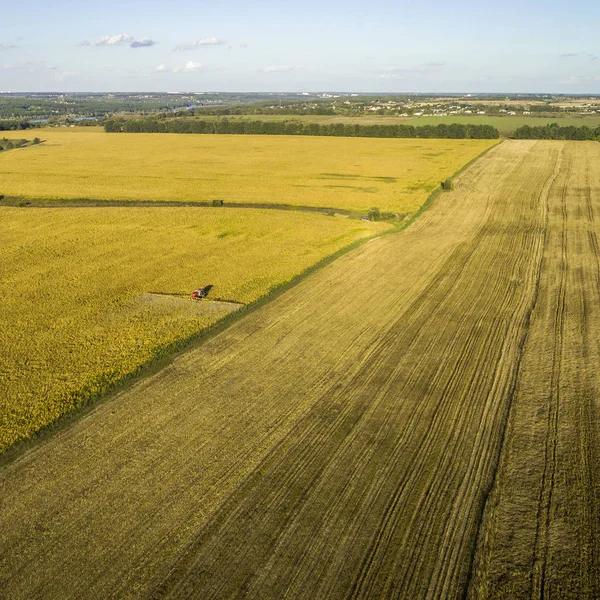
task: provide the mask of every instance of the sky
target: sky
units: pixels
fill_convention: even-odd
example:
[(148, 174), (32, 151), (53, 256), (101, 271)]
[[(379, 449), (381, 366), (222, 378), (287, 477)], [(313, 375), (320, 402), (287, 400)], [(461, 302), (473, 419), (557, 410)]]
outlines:
[(551, 93), (600, 94), (600, 37), (596, 32), (600, 16), (600, 4), (597, 0), (545, 1), (529, 0), (493, 2), (466, 0), (361, 0), (257, 0), (177, 0), (106, 0), (98, 3), (64, 0), (0, 0), (0, 91), (25, 92), (94, 92), (173, 91), (302, 92), (331, 91), (364, 92)]

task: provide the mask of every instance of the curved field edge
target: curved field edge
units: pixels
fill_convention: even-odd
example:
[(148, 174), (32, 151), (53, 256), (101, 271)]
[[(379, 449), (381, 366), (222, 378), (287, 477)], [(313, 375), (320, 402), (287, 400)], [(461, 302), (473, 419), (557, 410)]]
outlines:
[[(122, 201), (87, 198), (56, 198), (17, 196), (10, 196), (4, 195), (0, 202), (0, 206), (31, 208), (121, 207), (135, 208), (166, 207), (207, 208), (207, 207), (231, 209), (260, 209), (316, 213), (350, 215), (365, 215), (364, 210), (351, 210), (338, 207), (324, 207), (305, 205), (279, 204), (258, 204), (235, 202), (216, 206), (211, 202), (205, 201), (191, 202), (169, 201), (135, 200)], [(411, 224), (431, 203), (444, 189), (440, 186), (431, 192), (416, 212), (403, 215), (402, 223), (393, 223), (402, 229)], [(484, 150), (468, 162), (444, 181), (451, 183), (467, 168), (505, 140), (499, 140), (492, 146)]]
[[(202, 559), (187, 579), (198, 597), (228, 597), (236, 594), (211, 594), (211, 586), (236, 586), (252, 597), (282, 597), (285, 588), (289, 597), (346, 597), (352, 588), (356, 597), (381, 597), (385, 578), (401, 568), (407, 597), (418, 598), (436, 565), (436, 546), (446, 538), (461, 546), (455, 535), (465, 520), (446, 519), (470, 456), (481, 455), (480, 443), (491, 443), (479, 419), (501, 341), (503, 326), (513, 316), (510, 304), (495, 316), (495, 303), (476, 299), (503, 299), (502, 288), (510, 286), (509, 302), (522, 292), (510, 282), (510, 271), (494, 268), (519, 259), (511, 235), (503, 236), (509, 250), (496, 254), (492, 227), (481, 230), (490, 211), (487, 193), (497, 179), (510, 179), (507, 167), (520, 161), (532, 144), (519, 143), (490, 155), (457, 183), (457, 190), (401, 235), (372, 241), (306, 280), (293, 293), (283, 294), (205, 345), (180, 356), (177, 361), (1, 472), (6, 509), (0, 520), (11, 524), (0, 537), (5, 540), (4, 573), (15, 598), (43, 589), (48, 597), (78, 596), (146, 596), (149, 589), (177, 592), (177, 582), (186, 582), (186, 560)], [(516, 211), (501, 189), (493, 197), (509, 216)], [(165, 572), (174, 564), (185, 567), (176, 581), (165, 579)], [(492, 221), (502, 233), (503, 214)], [(44, 536), (35, 535), (37, 523), (45, 525)], [(470, 507), (474, 492), (469, 488), (465, 503)], [(523, 198), (518, 188), (510, 197)], [(203, 578), (196, 588), (194, 574)], [(494, 277), (481, 277), (482, 268)], [(28, 513), (27, 525), (18, 517)], [(60, 554), (46, 551), (60, 546)], [(519, 223), (520, 211), (511, 220)]]
[(346, 385), (332, 385), (210, 518), (172, 564), (168, 577), (157, 577), (148, 594), (152, 598), (226, 597), (353, 598), (465, 598), (468, 589), (471, 598), (596, 598), (600, 590), (598, 543), (600, 532), (597, 464), (600, 456), (599, 406), (593, 391), (598, 389), (598, 307), (597, 180), (589, 172), (600, 153), (591, 143), (579, 157), (573, 146), (557, 143), (510, 144), (520, 162), (481, 183), (471, 178), (466, 209), (454, 205), (468, 222), (469, 235), (445, 235), (459, 240), (440, 270), (428, 268), (434, 277), (352, 373), (348, 373)]
[[(533, 597), (598, 598), (600, 521), (597, 465), (600, 458), (599, 375), (598, 230), (598, 144), (509, 142), (469, 169), (448, 194), (402, 235), (377, 239), (346, 255), (196, 349), (190, 350), (165, 368), (0, 471), (0, 582), (10, 598), (194, 597), (199, 598), (464, 598), (478, 529), (487, 531), (472, 597), (524, 599)], [(482, 508), (493, 480), (500, 491), (481, 524)]]
[[(116, 378), (98, 378), (94, 381), (95, 391), (83, 391), (78, 394), (76, 406), (22, 438), (0, 449), (0, 465), (9, 463), (26, 451), (69, 424), (77, 420), (100, 403), (111, 398), (171, 363), (174, 358), (192, 348), (207, 341), (250, 313), (276, 298), (308, 277), (346, 254), (375, 238), (400, 232), (411, 226), (423, 213), (429, 209), (444, 190), (440, 186), (430, 194), (416, 213), (404, 221), (394, 223), (394, 227), (377, 234), (360, 238), (347, 246), (323, 258), (285, 282), (277, 284), (266, 294), (247, 304), (242, 308), (223, 317), (207, 327), (202, 328), (191, 334), (156, 349), (153, 356), (126, 374)], [(464, 165), (448, 180), (453, 181), (469, 167), (499, 145), (502, 140), (487, 149)]]
[(384, 211), (399, 214), (414, 213), (438, 184), (483, 150), (495, 144), (498, 140), (407, 140), (364, 138), (307, 138), (300, 136), (227, 136), (160, 134), (107, 134), (100, 132), (58, 129), (45, 132), (46, 143), (15, 155), (0, 156), (0, 194), (17, 199), (39, 199), (64, 198), (139, 202), (143, 200), (210, 203), (222, 199), (226, 204), (304, 206), (364, 212), (375, 206)]
[(294, 212), (282, 217), (269, 211), (224, 211), (161, 208), (139, 209), (78, 209), (29, 213), (19, 209), (3, 208), (4, 228), (0, 278), (4, 326), (1, 337), (6, 355), (0, 373), (2, 437), (4, 448), (55, 421), (61, 415), (94, 401), (149, 362), (156, 361), (215, 323), (232, 307), (184, 299), (168, 305), (146, 296), (148, 292), (161, 292), (184, 298), (199, 284), (216, 284), (211, 297), (246, 304), (255, 302), (327, 256), (352, 244), (355, 240), (385, 230), (391, 226)]
[(181, 207), (192, 208), (251, 209), (257, 209), (319, 213), (330, 216), (334, 214), (363, 216), (366, 212), (333, 207), (322, 207), (302, 205), (255, 203), (227, 203), (216, 205), (212, 202), (206, 201), (191, 202), (169, 201), (135, 200), (122, 201), (114, 200), (105, 200), (90, 198), (56, 198), (13, 196), (4, 196), (0, 201), (0, 207), (4, 206), (24, 208), (81, 208), (85, 207), (108, 208), (116, 207), (127, 208)]

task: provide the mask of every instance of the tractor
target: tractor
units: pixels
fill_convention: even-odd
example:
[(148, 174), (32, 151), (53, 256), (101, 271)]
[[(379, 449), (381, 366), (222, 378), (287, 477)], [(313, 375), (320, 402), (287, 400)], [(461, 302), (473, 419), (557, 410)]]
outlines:
[(200, 300), (206, 298), (211, 289), (212, 289), (213, 285), (207, 285), (203, 287), (200, 287), (192, 292), (191, 297), (192, 300)]

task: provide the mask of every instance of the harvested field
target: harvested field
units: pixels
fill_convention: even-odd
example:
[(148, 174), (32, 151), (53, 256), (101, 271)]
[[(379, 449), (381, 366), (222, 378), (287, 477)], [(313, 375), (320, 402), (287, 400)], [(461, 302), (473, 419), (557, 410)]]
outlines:
[(188, 296), (171, 294), (149, 293), (139, 297), (138, 302), (142, 304), (148, 304), (167, 308), (170, 310), (181, 308), (190, 314), (203, 316), (208, 315), (213, 315), (219, 317), (224, 316), (244, 306), (242, 303), (231, 302), (213, 301), (206, 299), (199, 301), (192, 301)]
[[(365, 212), (375, 205), (386, 212), (407, 213), (417, 211), (433, 189), (467, 163), (495, 144), (498, 140), (476, 140), (329, 138), (303, 136), (139, 134), (106, 134), (99, 127), (49, 128), (36, 131), (45, 143), (35, 147), (11, 151), (0, 156), (0, 194), (29, 198), (70, 199), (186, 201), (208, 202), (219, 199), (229, 204), (269, 204), (334, 208)], [(19, 138), (20, 132), (5, 132), (7, 137)]]
[(599, 295), (600, 143), (507, 141), (470, 167), (411, 228), (402, 233), (374, 240), (325, 268), (205, 344), (176, 359), (171, 366), (134, 386), (0, 471), (0, 587), (8, 598), (376, 598), (598, 598), (600, 594), (600, 300)]

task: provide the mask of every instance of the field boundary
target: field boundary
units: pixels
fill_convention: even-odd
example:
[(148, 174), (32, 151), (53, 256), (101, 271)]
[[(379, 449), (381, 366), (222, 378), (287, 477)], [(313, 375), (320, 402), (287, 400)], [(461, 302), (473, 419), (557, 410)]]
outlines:
[[(215, 205), (213, 200), (192, 201), (144, 200), (107, 200), (88, 198), (77, 198), (73, 199), (59, 198), (30, 197), (5, 195), (0, 201), (0, 206), (23, 208), (110, 208), (116, 207), (127, 208), (221, 208), (265, 209), (274, 210), (293, 211), (323, 213), (335, 213), (347, 215), (359, 215), (363, 212), (348, 209), (329, 207), (317, 207), (302, 205), (267, 203), (240, 203), (223, 201), (222, 205)], [(215, 201), (221, 202), (220, 198)]]
[[(156, 291), (149, 291), (145, 293), (151, 296), (172, 298), (177, 299), (188, 301), (192, 301), (189, 294), (172, 293)], [(220, 297), (212, 297), (210, 298), (206, 298), (201, 301), (197, 300), (196, 302), (207, 302), (225, 304), (235, 305), (239, 307), (247, 306), (244, 303), (229, 299), (225, 299)]]
[[(429, 195), (417, 212), (416, 212), (399, 227), (400, 231), (404, 230), (417, 220), (417, 218), (430, 208), (436, 199), (443, 193), (447, 191), (451, 191), (451, 189), (444, 189), (441, 185), (432, 192)], [(492, 150), (502, 144), (506, 140), (502, 139), (496, 144), (488, 148), (464, 165), (450, 177), (444, 181), (453, 184), (453, 183), (457, 177), (461, 175), (464, 171)], [(380, 235), (383, 235), (388, 232), (384, 232)]]
[[(100, 390), (89, 395), (82, 394), (80, 406), (59, 417), (53, 422), (43, 427), (24, 440), (19, 441), (0, 452), (0, 467), (10, 464), (46, 442), (55, 433), (69, 427), (96, 410), (105, 403), (116, 399), (120, 394), (169, 365), (179, 356), (192, 349), (197, 348), (225, 330), (245, 316), (252, 313), (294, 287), (310, 276), (348, 253), (373, 240), (404, 231), (432, 206), (441, 194), (446, 191), (439, 185), (427, 198), (418, 210), (408, 219), (391, 223), (392, 227), (385, 231), (361, 238), (330, 255), (324, 257), (311, 266), (290, 279), (275, 286), (265, 295), (218, 320), (214, 324), (199, 330), (184, 338), (156, 348), (154, 356), (129, 373), (114, 381), (97, 382)], [(452, 181), (473, 164), (503, 142), (501, 140), (472, 159), (446, 180)], [(5, 205), (3, 200), (0, 205)]]
[[(196, 201), (140, 200), (109, 200), (89, 198), (53, 198), (0, 195), (0, 206), (23, 208), (167, 208), (226, 208), (259, 209), (320, 213), (328, 216), (332, 213), (358, 217), (365, 214), (365, 211), (347, 209), (331, 207), (318, 207), (303, 205), (268, 203), (245, 203), (227, 202), (220, 199)], [(419, 209), (414, 214), (406, 213), (411, 216), (402, 223), (400, 229), (404, 229), (413, 222), (440, 193), (444, 191), (440, 186), (431, 192)], [(501, 140), (472, 159), (446, 180), (451, 182), (467, 168), (505, 140)], [(215, 206), (214, 202), (224, 202)], [(401, 218), (403, 214), (398, 214), (396, 218)]]

